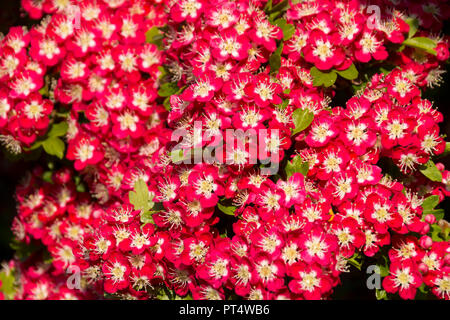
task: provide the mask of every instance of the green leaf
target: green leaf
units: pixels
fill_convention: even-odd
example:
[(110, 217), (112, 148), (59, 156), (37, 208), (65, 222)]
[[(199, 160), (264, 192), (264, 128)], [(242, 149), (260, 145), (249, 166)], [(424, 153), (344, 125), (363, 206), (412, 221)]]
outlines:
[(161, 85), (159, 90), (158, 91), (158, 95), (162, 97), (169, 97), (172, 95), (177, 93), (179, 89), (176, 83), (165, 83)]
[(319, 68), (313, 67), (312, 67), (310, 71), (311, 75), (313, 78), (313, 85), (316, 86), (322, 86), (328, 87), (332, 86), (335, 82), (337, 78), (337, 74), (335, 70), (333, 70), (329, 72), (323, 72), (318, 69)]
[(130, 203), (134, 205), (135, 210), (138, 210), (145, 213), (146, 212), (153, 208), (154, 204), (152, 200), (154, 198), (150, 194), (147, 185), (143, 179), (140, 179), (135, 182), (134, 187), (134, 191), (129, 191), (129, 199)]
[(53, 155), (61, 159), (64, 157), (65, 145), (63, 141), (60, 138), (56, 137), (49, 137), (49, 138), (43, 141), (42, 145), (46, 153), (50, 155)]
[(342, 77), (348, 80), (353, 80), (357, 78), (359, 73), (354, 64), (352, 63), (348, 69), (340, 71), (336, 70), (337, 73)]
[(51, 254), (48, 250), (44, 250), (44, 252), (42, 254), (42, 259), (45, 264), (51, 264), (53, 261), (54, 260), (52, 255)]
[(26, 150), (34, 150), (39, 148), (42, 146), (47, 154), (51, 155), (56, 156), (60, 159), (64, 158), (65, 145), (63, 141), (59, 137), (63, 136), (67, 133), (68, 127), (68, 123), (64, 121), (62, 122), (53, 124), (51, 128), (47, 134), (45, 140), (38, 140), (29, 148)]
[(49, 91), (48, 84), (45, 85), (45, 86), (41, 88), (38, 92), (43, 96), (48, 97), (49, 95)]
[(388, 300), (386, 291), (382, 289), (376, 289), (375, 296), (376, 294), (376, 299), (379, 300)]
[(445, 210), (443, 209), (438, 209), (436, 210), (424, 211), (423, 214), (425, 215), (429, 214), (433, 214), (436, 218), (437, 222), (438, 221), (444, 218), (445, 214)]
[(155, 211), (147, 211), (145, 212), (141, 212), (140, 216), (140, 220), (142, 224), (146, 224), (149, 223), (154, 224), (154, 221), (152, 217), (153, 213), (157, 212)]
[(271, 74), (275, 73), (280, 69), (281, 65), (281, 55), (283, 48), (284, 44), (282, 43), (280, 43), (280, 44), (274, 53), (270, 56), (269, 60), (270, 70)]
[(437, 53), (435, 49), (437, 45), (435, 41), (429, 38), (425, 37), (416, 37), (405, 40), (403, 43), (403, 45), (412, 47), (423, 50), (428, 53), (433, 55), (437, 55)]
[(27, 150), (33, 150), (37, 149), (42, 146), (43, 142), (44, 141), (37, 141)]
[(54, 123), (51, 128), (47, 135), (50, 137), (59, 137), (63, 136), (67, 133), (68, 127), (68, 126), (67, 122), (64, 121), (59, 123)]
[(264, 10), (269, 17), (269, 19), (268, 19), (270, 23), (273, 23), (277, 17), (281, 16), (283, 13), (287, 11), (290, 6), (289, 1), (290, 0), (284, 0), (273, 6), (273, 5), (272, 1), (269, 1), (266, 5), (264, 9)]
[(425, 283), (421, 283), (423, 284), (418, 288), (419, 292), (426, 294), (428, 293), (428, 288)]
[(362, 261), (359, 253), (354, 253), (353, 256), (347, 259), (347, 262), (351, 265), (355, 267), (359, 270), (361, 271), (362, 263)]
[(423, 201), (422, 205), (423, 211), (428, 211), (434, 209), (439, 203), (440, 198), (439, 197), (438, 195), (433, 195), (428, 197)]
[(444, 240), (440, 236), (441, 231), (442, 231), (440, 226), (436, 224), (432, 224), (434, 225), (431, 225), (431, 237), (433, 241), (440, 242)]
[(227, 215), (231, 215), (234, 216), (234, 213), (236, 209), (236, 207), (232, 206), (225, 206), (219, 203), (217, 205), (220, 211), (221, 211)]
[(382, 255), (384, 256), (381, 256), (376, 265), (379, 267), (381, 277), (385, 277), (389, 275), (390, 274), (389, 265), (389, 261), (387, 256), (386, 255)]
[(159, 77), (160, 81), (162, 79), (164, 79), (164, 78), (168, 73), (165, 67), (163, 66), (158, 66), (158, 69), (161, 73)]
[(171, 290), (170, 290), (166, 287), (161, 288), (163, 289), (158, 289), (158, 291), (156, 293), (156, 298), (159, 300), (173, 300), (175, 295), (175, 293)]
[(445, 241), (449, 241), (450, 239), (450, 228), (445, 228), (441, 233), (442, 237), (443, 235), (443, 240)]
[(38, 91), (43, 97), (49, 97), (49, 83), (51, 82), (50, 77), (48, 75), (44, 77), (44, 84), (42, 88)]
[(282, 15), (282, 12), (278, 12), (280, 11), (276, 12), (273, 12), (268, 15), (268, 19), (269, 23), (273, 24), (273, 23), (278, 17)]
[(171, 97), (166, 97), (163, 102), (163, 104), (164, 108), (168, 111), (171, 111), (170, 98)]
[(162, 44), (163, 34), (162, 34), (158, 28), (159, 27), (154, 26), (146, 32), (146, 43), (149, 43), (157, 45), (159, 49), (160, 48), (161, 50)]
[(13, 272), (10, 270), (8, 273), (5, 271), (0, 272), (0, 281), (1, 283), (0, 288), (0, 292), (2, 292), (5, 296), (5, 298), (10, 299), (14, 298), (15, 290), (14, 286), (15, 278)]
[(183, 297), (176, 295), (174, 299), (175, 300), (193, 300), (192, 296), (190, 294), (186, 295), (185, 297)]
[(87, 191), (87, 190), (84, 184), (82, 183), (78, 184), (76, 187), (76, 191), (82, 193)]
[(274, 21), (274, 25), (276, 25), (281, 28), (281, 29), (283, 33), (283, 40), (286, 41), (290, 39), (293, 35), (295, 33), (295, 29), (294, 25), (290, 24), (287, 23), (286, 19), (281, 18)]
[(277, 105), (277, 107), (281, 109), (285, 109), (289, 104), (289, 99), (286, 99), (282, 101), (282, 103)]
[(268, 0), (263, 10), (266, 12), (270, 12), (272, 10), (272, 6), (273, 0), (269, 0), (269, 2)]
[(15, 252), (15, 256), (19, 257), (17, 258), (23, 261), (27, 259), (35, 252), (41, 248), (36, 244), (37, 243), (32, 242), (28, 244), (17, 240), (15, 239), (14, 238), (10, 244), (11, 250), (12, 248)]
[(170, 152), (170, 157), (172, 162), (175, 163), (181, 162), (187, 159), (188, 158), (187, 155), (185, 157), (183, 149), (178, 149), (176, 150), (172, 150), (174, 151)]
[(442, 174), (438, 169), (432, 160), (429, 160), (427, 163), (419, 167), (420, 172), (425, 176), (432, 181), (438, 182), (442, 182)]
[(418, 29), (419, 25), (418, 19), (410, 17), (404, 20), (409, 26), (408, 39), (412, 38), (416, 33)]
[(390, 272), (388, 266), (386, 265), (378, 265), (378, 266), (380, 269), (380, 275), (381, 277), (385, 277), (389, 275)]
[(53, 183), (52, 178), (52, 171), (45, 171), (42, 176), (42, 179), (47, 182), (49, 183)]
[(280, 2), (279, 3), (272, 7), (271, 12), (273, 12), (286, 11), (289, 7), (289, 2), (288, 0), (284, 0)]
[(76, 191), (81, 193), (86, 192), (87, 189), (86, 188), (80, 176), (75, 176), (75, 179)]
[(297, 108), (292, 114), (293, 122), (295, 126), (295, 128), (293, 131), (292, 135), (294, 135), (306, 129), (312, 122), (314, 118), (314, 114), (307, 109), (303, 109)]
[(309, 170), (309, 164), (307, 161), (303, 161), (303, 159), (298, 155), (291, 160), (293, 161), (288, 161), (286, 165), (285, 170), (287, 178), (288, 179), (295, 173), (300, 173), (304, 176), (306, 176)]

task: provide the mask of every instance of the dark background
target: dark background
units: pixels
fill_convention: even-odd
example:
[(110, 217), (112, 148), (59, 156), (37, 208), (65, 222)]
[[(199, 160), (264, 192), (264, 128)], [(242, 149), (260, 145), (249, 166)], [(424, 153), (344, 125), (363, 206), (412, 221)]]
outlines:
[[(21, 178), (25, 172), (34, 166), (37, 162), (29, 162), (21, 160), (15, 162), (5, 159), (3, 152), (4, 148), (1, 146), (0, 159), (0, 262), (12, 258), (13, 252), (9, 245), (12, 238), (12, 234), (10, 228), (12, 220), (16, 213), (14, 197), (15, 186)], [(364, 271), (356, 272), (349, 273), (343, 275), (341, 280), (347, 284), (343, 287), (341, 286), (336, 288), (334, 296), (337, 298), (369, 299), (374, 297), (374, 293), (367, 290), (365, 286), (365, 280), (367, 276)], [(447, 72), (443, 77), (444, 82), (440, 87), (432, 90), (428, 90), (424, 96), (434, 102), (439, 111), (443, 113), (445, 121), (441, 125), (441, 132), (450, 137), (449, 103), (450, 97), (450, 68), (447, 63)], [(24, 15), (20, 8), (20, 0), (0, 0), (0, 32), (6, 34), (11, 26), (30, 25), (33, 23)], [(450, 212), (450, 199), (447, 199), (440, 205), (446, 209), (448, 220), (448, 212)], [(444, 34), (450, 35), (450, 24), (447, 22), (444, 27)], [(450, 169), (450, 157), (440, 160)]]
[[(12, 235), (10, 228), (12, 220), (16, 213), (15, 208), (14, 194), (15, 186), (24, 173), (30, 168), (31, 162), (18, 161), (13, 163), (4, 158), (4, 147), (1, 145), (0, 160), (0, 262), (12, 258), (12, 251), (9, 245)], [(26, 25), (29, 23), (20, 10), (20, 0), (0, 0), (0, 32), (6, 35), (11, 26)]]

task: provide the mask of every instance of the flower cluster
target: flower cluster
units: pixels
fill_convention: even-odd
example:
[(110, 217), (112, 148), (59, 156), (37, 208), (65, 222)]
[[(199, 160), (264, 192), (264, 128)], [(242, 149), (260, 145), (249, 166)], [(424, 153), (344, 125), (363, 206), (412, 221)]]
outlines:
[(32, 52), (27, 50), (30, 45), (32, 35), (28, 31), (21, 27), (12, 27), (7, 36), (0, 41), (0, 134), (1, 140), (8, 148), (12, 153), (21, 153), (23, 146), (29, 146), (35, 141), (37, 137), (42, 136), (47, 130), (49, 123), (49, 115), (53, 109), (53, 103), (49, 100), (44, 98), (39, 91), (42, 87), (47, 69), (47, 65), (41, 62)]
[(83, 284), (78, 287), (76, 282), (71, 283), (64, 274), (54, 273), (55, 269), (52, 264), (45, 260), (45, 256), (37, 252), (23, 262), (21, 259), (14, 259), (2, 265), (1, 273), (6, 277), (11, 279), (20, 285), (9, 298), (19, 300), (80, 300), (91, 299), (94, 297), (85, 289)]
[[(442, 81), (442, 62), (449, 58), (447, 39), (434, 35), (438, 24), (431, 24), (431, 20), (440, 19), (444, 20), (448, 18), (446, 11), (447, 5), (442, 1), (411, 6), (410, 1), (400, 1), (393, 10), (384, 10), (379, 8), (387, 8), (392, 4), (387, 1), (377, 1), (368, 6), (362, 6), (359, 1), (314, 1), (296, 3), (291, 5), (286, 14), (286, 21), (295, 25), (295, 31), (283, 48), (283, 53), (289, 63), (293, 63), (301, 66), (307, 64), (312, 65), (320, 70), (345, 70), (353, 63), (360, 66), (359, 70), (364, 68), (364, 63), (368, 66), (382, 63), (386, 66), (399, 66), (408, 71), (410, 80), (421, 86), (433, 87)], [(418, 52), (408, 47), (399, 52), (398, 46), (411, 37), (430, 37), (436, 42), (435, 55), (422, 51)], [(406, 24), (411, 16), (416, 17), (421, 29), (417, 32), (413, 26)]]
[[(134, 137), (142, 136), (145, 123), (151, 113), (150, 104), (154, 101), (158, 66), (161, 61), (161, 55), (154, 44), (145, 44), (145, 33), (150, 27), (164, 25), (164, 13), (161, 5), (152, 5), (145, 1), (108, 1), (104, 2), (86, 1), (75, 2), (67, 1), (61, 3), (57, 1), (22, 1), (24, 9), (29, 13), (31, 18), (38, 19), (44, 14), (50, 14), (30, 30), (20, 27), (14, 27), (0, 43), (0, 127), (2, 140), (13, 153), (20, 153), (23, 147), (28, 147), (39, 137), (44, 135), (49, 125), (49, 117), (55, 103), (60, 103), (63, 112), (69, 106), (75, 114), (86, 109), (88, 103), (96, 106), (89, 112), (98, 126), (106, 129), (104, 123), (112, 121), (115, 129), (113, 134), (122, 138), (131, 131)], [(51, 100), (43, 98), (42, 94), (46, 95)]]
[[(52, 259), (53, 274), (64, 274), (67, 269), (77, 266), (76, 253), (79, 248), (79, 242), (98, 225), (103, 210), (97, 203), (93, 202), (88, 192), (81, 192), (76, 189), (82, 188), (81, 184), (76, 184), (73, 173), (68, 169), (61, 169), (49, 175), (38, 167), (24, 178), (22, 184), (17, 187), (16, 196), (18, 204), (18, 214), (13, 221), (12, 230), (17, 241), (34, 244), (38, 239), (45, 247)], [(44, 175), (47, 181), (43, 180)]]
[(389, 275), (383, 279), (383, 286), (388, 293), (398, 293), (402, 299), (414, 299), (417, 290), (424, 283), (431, 288), (431, 292), (439, 299), (450, 300), (450, 293), (448, 289), (450, 265), (448, 255), (448, 243), (442, 242), (435, 242), (428, 236), (421, 237), (419, 241), (414, 237), (407, 237), (395, 238), (392, 240), (393, 244), (392, 248), (388, 252), (390, 260)]
[[(123, 0), (41, 1), (21, 0), (30, 17), (42, 21), (29, 31), (16, 27), (0, 42), (0, 135), (8, 148), (18, 151), (42, 147), (49, 154), (64, 134), (68, 146), (64, 162), (36, 168), (16, 189), (17, 215), (12, 226), (16, 245), (39, 247), (26, 261), (12, 260), (10, 270), (20, 285), (15, 299), (111, 298), (152, 299), (177, 296), (198, 299), (332, 299), (335, 286), (343, 285), (341, 274), (363, 264), (375, 264), (382, 271), (384, 296), (399, 294), (402, 299), (412, 299), (423, 293), (450, 300), (450, 258), (449, 226), (437, 205), (450, 195), (450, 172), (434, 160), (448, 149), (439, 128), (443, 116), (421, 92), (440, 83), (443, 65), (449, 56), (447, 39), (430, 35), (441, 28), (430, 23), (434, 18), (445, 20), (445, 1), (406, 6), (404, 1), (374, 18), (361, 1), (292, 1), (232, 0), (128, 1)], [(55, 120), (63, 118), (68, 132), (55, 134), (62, 128)], [(77, 272), (80, 282), (74, 287), (68, 274)], [(384, 9), (392, 5), (380, 0), (375, 2)], [(350, 92), (342, 102), (335, 98)]]
[[(172, 6), (169, 17), (166, 43), (167, 67), (171, 80), (179, 88), (186, 88), (179, 94), (175, 94), (170, 97), (171, 110), (168, 117), (168, 123), (171, 128), (183, 131), (183, 140), (173, 150), (217, 147), (212, 160), (230, 165), (231, 170), (238, 174), (241, 169), (251, 167), (257, 162), (280, 162), (291, 145), (290, 134), (293, 125), (290, 119), (293, 109), (307, 105), (311, 109), (321, 109), (328, 104), (321, 90), (313, 86), (311, 77), (307, 69), (291, 66), (282, 67), (276, 75), (269, 65), (269, 61), (277, 48), (277, 42), (283, 38), (282, 29), (270, 21), (259, 3), (223, 1), (214, 4), (195, 0), (179, 2)], [(196, 12), (183, 18), (178, 16), (178, 12), (185, 3), (195, 4)], [(291, 92), (290, 97), (295, 97), (294, 101), (288, 106), (284, 103), (287, 89)], [(227, 136), (227, 131), (233, 131), (233, 137)], [(201, 130), (200, 134), (196, 134), (197, 124)]]
[[(440, 136), (438, 124), (443, 118), (428, 100), (420, 98), (419, 90), (406, 76), (404, 70), (396, 70), (385, 76), (376, 74), (363, 91), (348, 101), (345, 109), (334, 108), (332, 113), (324, 112), (316, 116), (310, 127), (304, 134), (304, 138), (298, 137), (296, 147), (300, 157), (309, 164), (307, 179), (316, 190), (330, 201), (336, 215), (331, 223), (347, 258), (354, 253), (355, 244), (367, 256), (372, 257), (384, 246), (392, 243), (392, 248), (389, 252), (391, 263), (389, 276), (384, 279), (383, 286), (390, 293), (400, 291), (400, 296), (405, 299), (415, 298), (416, 289), (421, 286), (423, 276), (425, 282), (438, 297), (448, 299), (448, 258), (445, 258), (449, 248), (449, 242), (437, 242), (427, 235), (437, 228), (435, 215), (424, 214), (423, 199), (436, 194), (438, 202), (447, 195), (448, 182), (443, 179), (430, 184), (419, 170), (421, 164), (429, 163), (431, 156), (444, 152), (445, 143)], [(383, 173), (380, 164), (389, 160), (398, 166), (396, 178), (405, 181), (404, 185)], [(433, 261), (421, 260), (425, 253), (419, 254), (419, 240), (408, 233), (423, 234), (420, 243), (422, 249), (439, 248), (440, 255), (431, 252)], [(434, 263), (430, 274), (427, 266)], [(408, 89), (401, 93), (403, 87)]]

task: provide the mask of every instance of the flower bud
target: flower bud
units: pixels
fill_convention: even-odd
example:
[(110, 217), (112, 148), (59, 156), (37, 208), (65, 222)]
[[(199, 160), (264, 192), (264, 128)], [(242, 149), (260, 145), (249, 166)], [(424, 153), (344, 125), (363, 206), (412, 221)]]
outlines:
[(446, 265), (450, 265), (450, 254), (447, 254), (444, 258), (444, 262)]
[(423, 274), (426, 274), (428, 272), (428, 268), (426, 264), (424, 263), (420, 263), (418, 267), (419, 271)]
[(432, 224), (436, 222), (436, 217), (432, 214), (427, 214), (425, 217), (425, 221), (430, 224)]
[(421, 247), (425, 249), (426, 249), (430, 248), (433, 244), (433, 239), (432, 241), (431, 237), (424, 235), (426, 236), (422, 236), (419, 241)]

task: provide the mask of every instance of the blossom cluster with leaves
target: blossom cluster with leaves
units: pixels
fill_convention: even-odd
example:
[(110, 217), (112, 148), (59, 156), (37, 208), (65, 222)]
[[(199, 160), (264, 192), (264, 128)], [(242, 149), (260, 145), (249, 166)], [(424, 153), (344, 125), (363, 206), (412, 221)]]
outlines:
[[(5, 264), (0, 274), (0, 297), (16, 299), (332, 299), (336, 288), (347, 285), (341, 275), (375, 264), (382, 280), (382, 288), (373, 292), (377, 299), (450, 298), (450, 226), (440, 205), (450, 194), (450, 173), (440, 161), (450, 152), (439, 125), (446, 120), (425, 94), (441, 84), (449, 54), (448, 38), (439, 34), (450, 10), (445, 0), (411, 4), (407, 1), (265, 0), (100, 0), (40, 1), (22, 0), (22, 7), (36, 23), (30, 29), (14, 26), (0, 42), (0, 137), (6, 152), (15, 157), (42, 159), (33, 171), (25, 175), (16, 191), (17, 213), (12, 225), (15, 258)], [(368, 9), (378, 7), (378, 16)]]

